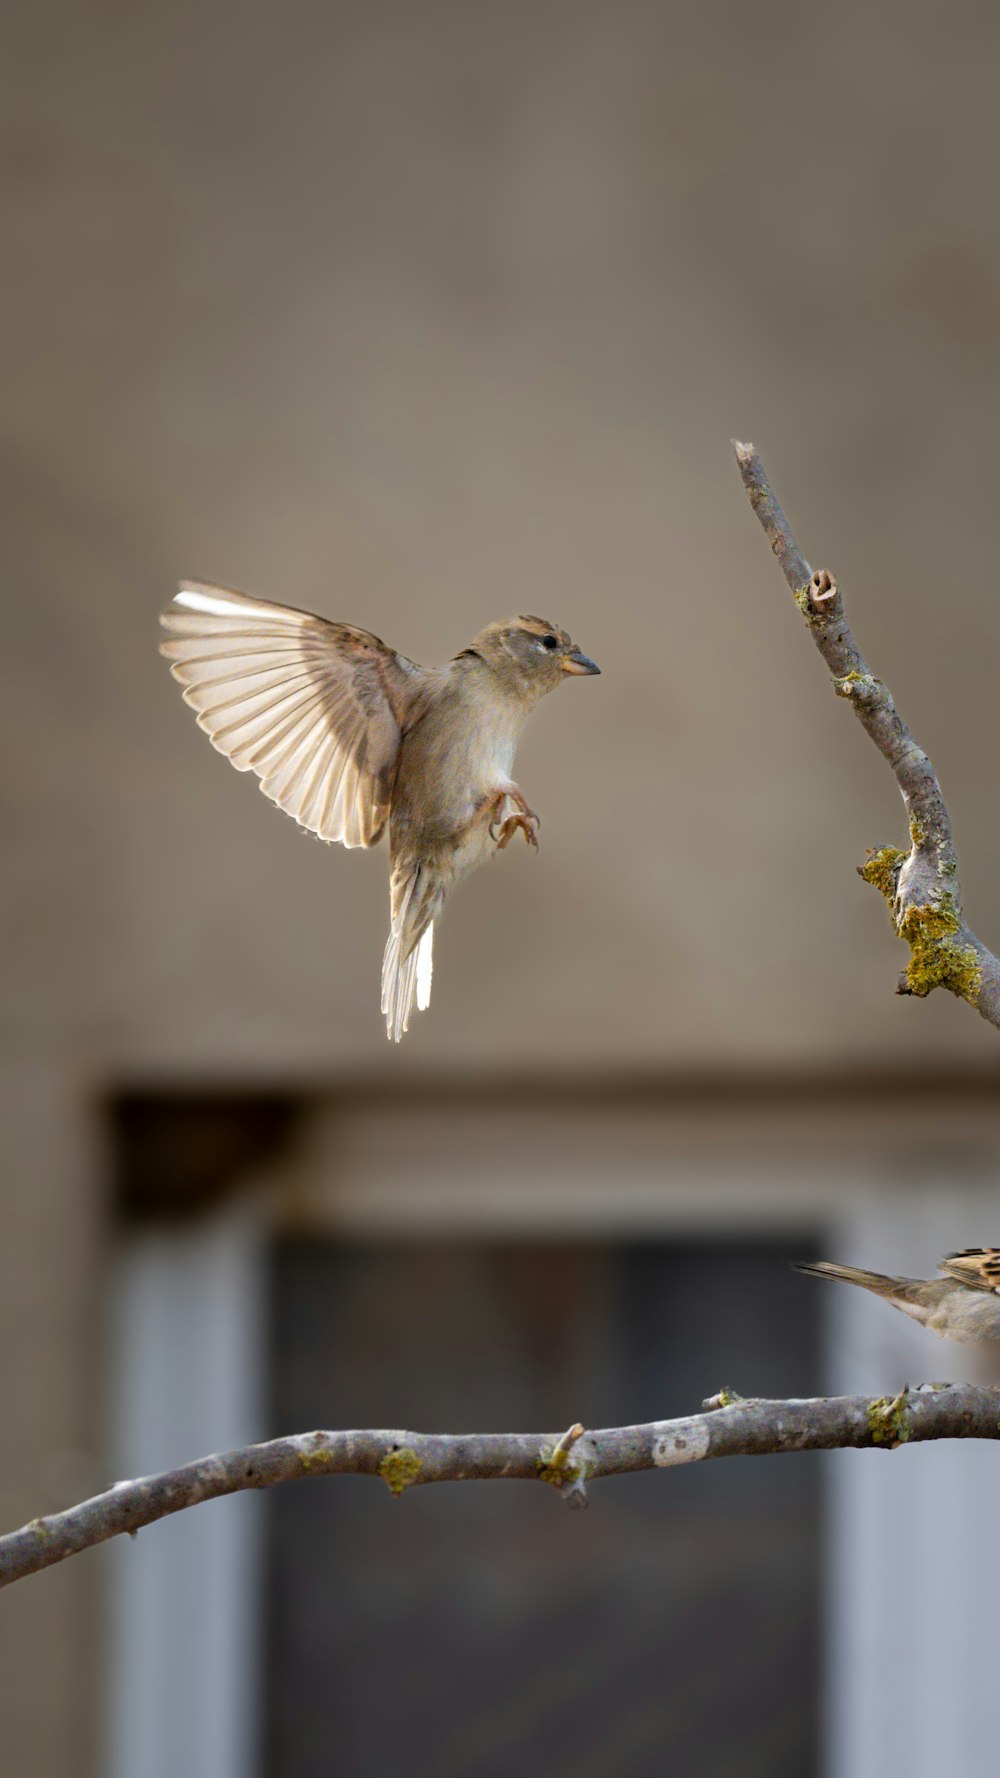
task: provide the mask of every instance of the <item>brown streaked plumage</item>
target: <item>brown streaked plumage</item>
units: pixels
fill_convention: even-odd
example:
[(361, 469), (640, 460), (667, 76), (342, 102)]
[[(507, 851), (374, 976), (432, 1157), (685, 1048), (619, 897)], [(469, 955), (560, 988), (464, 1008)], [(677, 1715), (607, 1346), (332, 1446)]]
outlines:
[(328, 842), (371, 847), (389, 826), (392, 923), (383, 961), (382, 1006), (390, 1038), (401, 1039), (413, 1008), (429, 1004), (433, 927), (450, 889), (519, 832), (536, 848), (538, 820), (511, 777), (519, 732), (535, 704), (567, 676), (600, 672), (562, 630), (538, 617), (522, 616), (489, 625), (446, 666), (425, 668), (395, 652), (366, 630), (206, 584), (184, 581), (161, 621), (168, 635), (160, 647), (204, 731), (239, 770), (255, 772), (266, 795), (306, 828)]
[(855, 1284), (872, 1292), (941, 1337), (968, 1344), (1000, 1340), (1000, 1248), (973, 1248), (951, 1253), (938, 1263), (944, 1277), (928, 1280), (884, 1275), (830, 1262), (798, 1262), (794, 1268), (800, 1272)]

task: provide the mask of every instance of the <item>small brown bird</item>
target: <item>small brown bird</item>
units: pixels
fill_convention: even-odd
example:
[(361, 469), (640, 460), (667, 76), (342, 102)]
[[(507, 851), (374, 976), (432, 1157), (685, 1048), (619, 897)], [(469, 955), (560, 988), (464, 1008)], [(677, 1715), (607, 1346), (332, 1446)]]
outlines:
[(885, 1275), (831, 1262), (797, 1263), (795, 1269), (803, 1273), (853, 1283), (871, 1291), (940, 1337), (967, 1344), (1000, 1340), (1000, 1248), (972, 1248), (949, 1254), (940, 1263), (939, 1269), (947, 1276), (926, 1281)]
[(183, 582), (161, 621), (169, 636), (160, 647), (211, 742), (241, 771), (254, 771), (266, 796), (323, 840), (370, 848), (389, 825), (391, 926), (382, 969), (382, 1006), (390, 1038), (400, 1041), (414, 1004), (424, 1010), (430, 998), (433, 929), (450, 889), (520, 832), (536, 850), (539, 821), (511, 776), (520, 729), (541, 697), (570, 675), (596, 675), (600, 669), (556, 626), (536, 616), (521, 616), (489, 625), (445, 667), (422, 668), (363, 629), (202, 583)]

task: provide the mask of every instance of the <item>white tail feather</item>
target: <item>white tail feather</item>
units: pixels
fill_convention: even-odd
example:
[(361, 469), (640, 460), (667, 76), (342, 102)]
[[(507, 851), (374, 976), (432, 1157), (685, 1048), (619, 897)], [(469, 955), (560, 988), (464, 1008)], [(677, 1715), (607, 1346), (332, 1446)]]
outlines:
[(422, 936), (417, 949), (416, 992), (416, 1004), (418, 1010), (426, 1010), (430, 1003), (433, 969), (433, 940), (434, 926), (432, 922)]
[(398, 1043), (408, 1027), (415, 999), (418, 1010), (425, 1010), (429, 1004), (432, 977), (433, 923), (428, 926), (417, 945), (403, 959), (402, 950), (407, 914), (416, 878), (408, 884), (392, 925), (385, 949), (382, 970), (381, 1011), (386, 1018), (388, 1038)]

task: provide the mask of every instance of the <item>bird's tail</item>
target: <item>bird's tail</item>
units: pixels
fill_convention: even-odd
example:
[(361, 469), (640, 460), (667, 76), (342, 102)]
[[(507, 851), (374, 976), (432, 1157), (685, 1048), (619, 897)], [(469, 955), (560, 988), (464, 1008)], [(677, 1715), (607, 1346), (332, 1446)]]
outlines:
[(383, 959), (381, 1009), (386, 1021), (388, 1038), (398, 1043), (407, 1029), (414, 1002), (418, 1010), (425, 1010), (430, 1002), (433, 967), (433, 920), (429, 920), (421, 930), (409, 916), (418, 872), (409, 879), (394, 912)]
[(884, 1275), (862, 1269), (830, 1262), (819, 1261), (815, 1262), (794, 1262), (793, 1269), (806, 1274), (847, 1282), (863, 1287), (884, 1298), (907, 1301), (912, 1300), (911, 1291), (922, 1281), (899, 1277)]

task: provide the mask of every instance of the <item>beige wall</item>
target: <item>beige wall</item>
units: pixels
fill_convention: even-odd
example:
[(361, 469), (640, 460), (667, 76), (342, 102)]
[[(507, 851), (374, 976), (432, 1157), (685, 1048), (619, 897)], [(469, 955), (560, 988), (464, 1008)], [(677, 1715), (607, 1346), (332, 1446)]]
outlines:
[[(1000, 21), (986, 4), (937, 9), (563, 5), (25, 9), (4, 62), (3, 517), (11, 614), (2, 714), (18, 763), (12, 786), (17, 871), (4, 917), (23, 1032), (51, 1033), (114, 1072), (453, 1068), (822, 1062), (897, 1045), (904, 1055), (982, 1055), (983, 1034), (960, 1005), (903, 1005), (892, 996), (899, 959), (876, 899), (853, 876), (866, 847), (901, 835), (896, 792), (826, 685), (744, 502), (727, 450), (731, 432), (759, 440), (809, 553), (841, 573), (864, 641), (939, 763), (958, 823), (971, 912), (988, 933), (1000, 872), (990, 708), (997, 646), (992, 515), (1000, 279), (991, 88)], [(441, 933), (434, 1007), (399, 1056), (388, 1056), (376, 1008), (386, 860), (328, 851), (300, 834), (209, 749), (155, 657), (155, 614), (178, 574), (195, 572), (365, 622), (419, 658), (444, 658), (494, 613), (539, 607), (568, 625), (605, 668), (602, 680), (571, 685), (539, 712), (523, 747), (522, 778), (546, 821), (541, 858), (511, 851), (457, 898)]]

